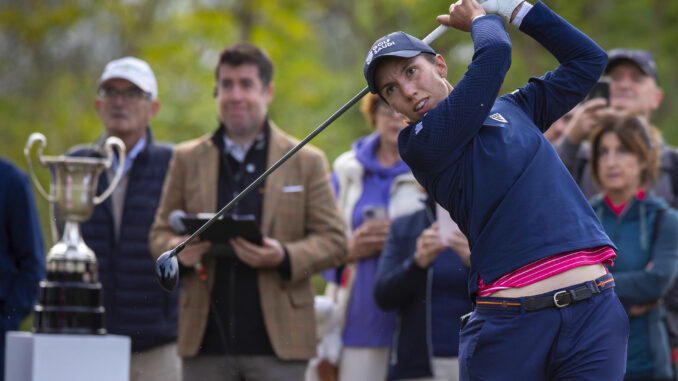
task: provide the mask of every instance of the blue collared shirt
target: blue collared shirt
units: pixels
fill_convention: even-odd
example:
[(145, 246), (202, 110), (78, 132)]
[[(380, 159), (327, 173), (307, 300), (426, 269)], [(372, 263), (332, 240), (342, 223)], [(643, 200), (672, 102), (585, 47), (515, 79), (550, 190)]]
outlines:
[[(134, 161), (140, 152), (145, 148), (147, 140), (146, 135), (143, 135), (137, 142), (132, 149), (128, 151), (124, 162), (123, 175), (125, 175), (133, 165)], [(113, 156), (112, 171), (117, 172), (118, 162), (117, 154)]]

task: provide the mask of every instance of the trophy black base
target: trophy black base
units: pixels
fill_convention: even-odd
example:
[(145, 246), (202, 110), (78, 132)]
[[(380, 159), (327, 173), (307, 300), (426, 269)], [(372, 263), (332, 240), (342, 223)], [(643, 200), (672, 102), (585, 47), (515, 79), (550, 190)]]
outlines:
[(106, 334), (104, 315), (106, 310), (101, 306), (102, 296), (102, 288), (100, 283), (70, 282), (44, 281), (40, 283), (39, 302), (34, 309), (33, 333), (79, 334)]

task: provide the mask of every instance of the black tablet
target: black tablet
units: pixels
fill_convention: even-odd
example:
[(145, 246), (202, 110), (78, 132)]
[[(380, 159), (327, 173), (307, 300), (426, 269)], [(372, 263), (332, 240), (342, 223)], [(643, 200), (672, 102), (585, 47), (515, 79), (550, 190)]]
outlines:
[[(262, 235), (256, 222), (253, 218), (235, 219), (230, 216), (225, 216), (217, 220), (206, 230), (198, 236), (203, 240), (207, 240), (213, 243), (228, 243), (229, 239), (240, 236), (249, 241), (258, 245), (262, 245)], [(200, 228), (205, 223), (210, 219), (200, 215), (189, 215), (182, 217), (182, 221), (186, 229), (188, 234), (192, 234)]]

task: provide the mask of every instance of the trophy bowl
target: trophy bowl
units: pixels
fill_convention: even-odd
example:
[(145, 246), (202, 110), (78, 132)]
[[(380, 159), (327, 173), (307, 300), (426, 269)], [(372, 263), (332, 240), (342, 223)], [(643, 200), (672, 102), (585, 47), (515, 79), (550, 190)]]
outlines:
[[(43, 156), (42, 152), (47, 142), (45, 136), (39, 133), (32, 133), (29, 138), (24, 149), (30, 175), (37, 190), (51, 205), (52, 211), (63, 220), (62, 234), (58, 242), (49, 250), (46, 260), (47, 280), (40, 282), (38, 303), (35, 307), (33, 331), (40, 333), (62, 333), (105, 334), (103, 298), (101, 284), (98, 280), (98, 268), (95, 254), (85, 243), (81, 236), (79, 223), (90, 219), (95, 206), (103, 202), (113, 191), (122, 177), (125, 157), (125, 145), (118, 137), (108, 137), (102, 146), (104, 158), (57, 156)], [(37, 152), (39, 163), (48, 170), (51, 176), (51, 184), (49, 193), (44, 190), (33, 170), (31, 159), (31, 149), (36, 143), (40, 143)], [(118, 166), (110, 185), (100, 196), (96, 195), (98, 180), (101, 173), (112, 167), (114, 158), (114, 147), (118, 152)]]

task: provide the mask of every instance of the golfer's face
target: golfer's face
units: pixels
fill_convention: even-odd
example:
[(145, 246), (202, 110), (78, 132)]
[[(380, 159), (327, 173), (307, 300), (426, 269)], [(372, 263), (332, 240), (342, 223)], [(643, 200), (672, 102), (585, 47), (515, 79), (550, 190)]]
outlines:
[(259, 76), (258, 66), (251, 64), (244, 64), (236, 66), (222, 64), (219, 68), (219, 77), (217, 87), (217, 101), (220, 117), (225, 126), (230, 137), (248, 140), (257, 136), (263, 127), (266, 118), (268, 106), (272, 99), (273, 91), (273, 85), (264, 86)]
[(440, 55), (435, 56), (435, 62), (432, 63), (421, 54), (413, 58), (408, 59), (400, 58), (386, 58), (379, 66), (375, 76), (375, 80), (379, 93), (386, 99), (390, 106), (413, 122), (421, 120), (425, 113), (436, 107), (437, 104), (448, 96), (451, 88), (445, 79), (447, 69), (444, 61)]

